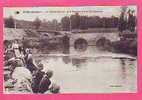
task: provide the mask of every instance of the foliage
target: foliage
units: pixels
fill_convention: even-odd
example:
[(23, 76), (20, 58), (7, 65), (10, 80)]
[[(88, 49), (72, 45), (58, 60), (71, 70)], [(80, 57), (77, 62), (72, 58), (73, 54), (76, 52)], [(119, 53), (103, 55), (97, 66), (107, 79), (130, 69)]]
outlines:
[(12, 28), (16, 27), (15, 26), (14, 23), (15, 25), (14, 19), (11, 15), (10, 17), (5, 19), (4, 23), (5, 27)]

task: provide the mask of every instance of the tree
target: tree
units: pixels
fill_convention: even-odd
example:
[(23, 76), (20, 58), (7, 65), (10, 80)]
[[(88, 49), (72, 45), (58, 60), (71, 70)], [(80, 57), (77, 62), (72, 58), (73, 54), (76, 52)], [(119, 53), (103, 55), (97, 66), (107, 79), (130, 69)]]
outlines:
[(70, 18), (71, 22), (71, 28), (74, 29), (79, 29), (80, 21), (80, 16), (77, 12), (76, 14), (71, 16)]
[(15, 26), (15, 22), (13, 17), (11, 15), (8, 19), (7, 17), (4, 22), (5, 26), (6, 27), (10, 28), (14, 28)]
[(111, 19), (111, 27), (116, 28), (118, 27), (118, 23), (119, 19), (118, 17), (112, 16)]
[(80, 16), (80, 21), (79, 25), (80, 23), (79, 28), (82, 29), (87, 29), (88, 27), (88, 20), (87, 16)]
[(39, 29), (41, 25), (41, 21), (38, 17), (33, 21), (33, 25), (35, 26), (35, 29)]
[(70, 29), (70, 18), (66, 16), (61, 19), (61, 24), (63, 31), (69, 31)]
[(127, 27), (130, 31), (134, 32), (135, 31), (136, 21), (136, 17), (134, 15), (134, 10), (130, 10), (129, 8), (128, 15), (128, 22), (126, 23), (128, 23)]
[(57, 30), (58, 28), (58, 21), (55, 19), (52, 20), (53, 30)]
[(126, 31), (127, 25), (127, 21), (125, 19), (125, 15), (127, 8), (128, 7), (121, 7), (121, 12), (119, 20), (119, 27), (118, 27), (120, 32), (124, 31), (125, 29)]

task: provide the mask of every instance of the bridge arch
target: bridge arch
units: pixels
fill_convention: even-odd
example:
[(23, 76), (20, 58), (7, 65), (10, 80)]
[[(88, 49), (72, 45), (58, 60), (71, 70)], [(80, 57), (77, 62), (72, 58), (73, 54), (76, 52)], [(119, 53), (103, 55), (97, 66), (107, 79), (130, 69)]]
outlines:
[(101, 50), (111, 50), (112, 46), (111, 40), (105, 37), (100, 37), (100, 38), (96, 40), (96, 47)]
[(88, 43), (86, 39), (82, 38), (79, 38), (75, 40), (74, 44), (74, 48), (79, 51), (85, 51), (87, 49), (88, 45)]

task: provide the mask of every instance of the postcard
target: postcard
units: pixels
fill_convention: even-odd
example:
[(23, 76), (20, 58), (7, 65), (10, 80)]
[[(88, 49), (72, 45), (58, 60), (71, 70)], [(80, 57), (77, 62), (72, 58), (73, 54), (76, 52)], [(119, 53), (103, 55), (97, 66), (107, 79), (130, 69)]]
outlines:
[(3, 60), (4, 64), (3, 69), (4, 73), (3, 74), (4, 79), (3, 84), (3, 90), (4, 94), (51, 94), (74, 93), (137, 93), (137, 29), (138, 31), (137, 22), (137, 5), (129, 5), (127, 6), (88, 6), (58, 7), (59, 6), (50, 7), (4, 7), (3, 12), (3, 20), (4, 24), (3, 29), (3, 45), (4, 43), (3, 51), (4, 49)]

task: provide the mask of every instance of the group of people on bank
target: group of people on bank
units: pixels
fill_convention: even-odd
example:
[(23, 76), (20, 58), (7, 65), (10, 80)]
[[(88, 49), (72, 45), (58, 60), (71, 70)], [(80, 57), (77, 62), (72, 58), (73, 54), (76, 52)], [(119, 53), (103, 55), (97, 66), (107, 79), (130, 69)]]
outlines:
[[(60, 88), (61, 87), (56, 84), (51, 82), (51, 78), (53, 75), (53, 71), (48, 69), (45, 73), (43, 70), (44, 66), (41, 62), (35, 63), (35, 62), (32, 56), (32, 50), (27, 48), (25, 50), (22, 46), (21, 48), (16, 40), (11, 46), (11, 48), (7, 48), (5, 51), (4, 56), (4, 58), (8, 58), (6, 59), (5, 60), (5, 66), (4, 66), (9, 72), (9, 74), (5, 74), (4, 81), (5, 81), (4, 85), (5, 87), (5, 91), (8, 93), (38, 93), (42, 94), (55, 93), (59, 93)], [(12, 52), (12, 56), (8, 57), (6, 56), (9, 56)]]

